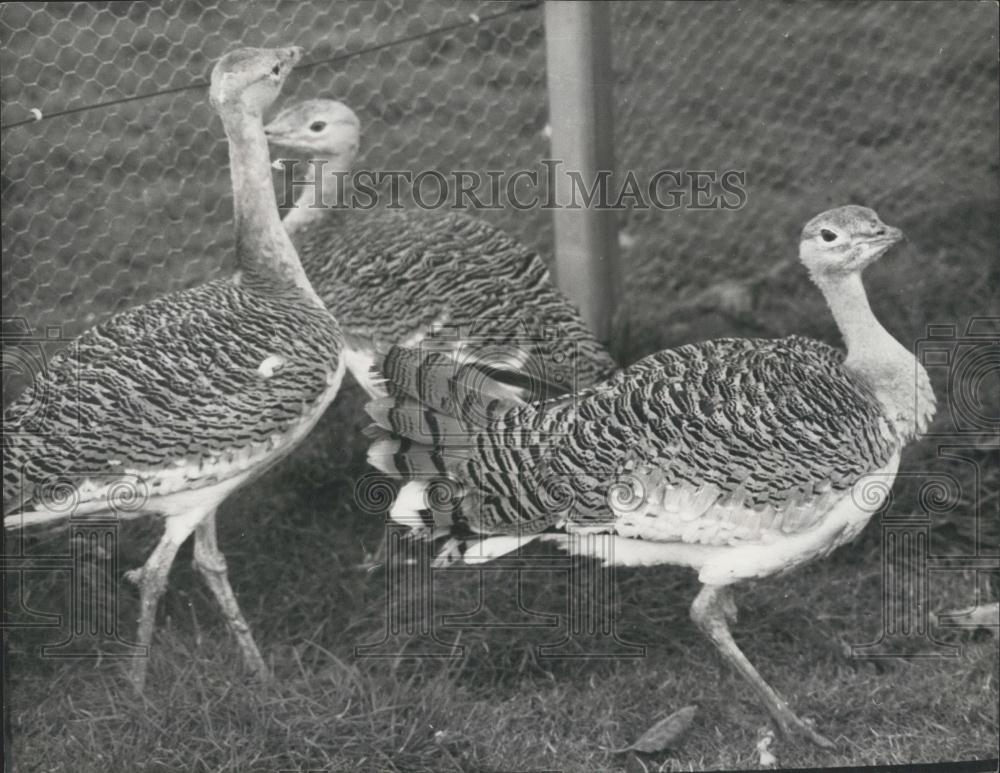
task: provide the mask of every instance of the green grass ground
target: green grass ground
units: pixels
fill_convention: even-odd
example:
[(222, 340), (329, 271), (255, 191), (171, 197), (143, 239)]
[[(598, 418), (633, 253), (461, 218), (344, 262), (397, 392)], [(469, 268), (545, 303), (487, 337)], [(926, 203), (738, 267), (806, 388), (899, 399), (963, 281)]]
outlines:
[[(381, 540), (382, 523), (354, 504), (354, 481), (365, 472), (360, 393), (351, 385), (295, 455), (224, 505), (219, 524), (235, 590), (278, 679), (264, 689), (247, 683), (215, 607), (182, 551), (161, 610), (146, 699), (132, 694), (115, 660), (60, 661), (39, 657), (39, 646), (63, 638), (58, 630), (11, 630), (8, 693), (14, 753), (23, 771), (330, 770), (671, 770), (754, 767), (763, 711), (687, 620), (695, 585), (688, 573), (669, 569), (619, 573), (621, 633), (648, 648), (644, 659), (559, 661), (536, 656), (552, 630), (462, 628), (458, 660), (355, 660), (354, 646), (377, 640), (384, 624), (384, 573), (355, 569)], [(849, 201), (872, 204), (911, 240), (868, 273), (873, 307), (896, 337), (910, 346), (935, 322), (963, 326), (973, 315), (998, 314), (996, 5), (890, 3), (761, 5), (636, 3), (615, 5), (616, 155), (620, 167), (650, 174), (660, 168), (747, 170), (749, 200), (740, 212), (623, 212), (622, 225), (634, 242), (623, 254), (623, 308), (614, 346), (625, 362), (665, 346), (721, 335), (807, 334), (838, 343), (831, 317), (792, 258), (797, 229), (816, 211)], [(211, 276), (229, 261), (228, 183), (221, 134), (199, 91), (51, 121), (3, 134), (3, 312), (76, 332), (109, 312)], [(859, 661), (846, 656), (849, 646), (877, 639), (881, 617), (880, 530), (876, 524), (825, 562), (743, 589), (737, 639), (765, 676), (839, 745), (834, 754), (778, 743), (782, 765), (821, 766), (997, 757), (997, 642), (987, 634), (949, 633), (962, 652), (952, 660)], [(313, 59), (464, 17), (464, 6), (350, 3), (331, 14), (326, 4), (166, 7), (5, 4), (1, 9), (3, 122), (20, 119), (26, 106), (54, 109), (189, 82), (231, 43), (303, 43)], [(377, 168), (531, 168), (546, 154), (543, 40), (536, 11), (489, 29), (424, 41), (307, 72), (289, 87), (289, 97), (340, 96), (358, 111), (365, 125), (364, 163)], [(907, 452), (891, 513), (918, 512), (920, 485), (934, 474), (952, 473), (964, 488), (931, 539), (958, 531), (963, 539), (934, 543), (938, 552), (968, 552), (972, 503), (996, 490), (995, 459), (982, 486), (925, 442)], [(612, 754), (664, 715), (694, 702), (701, 709), (681, 749), (646, 757)], [(19, 590), (33, 609), (66, 612), (66, 575), (51, 572), (8, 587), (8, 608)], [(967, 605), (985, 578), (950, 572), (931, 575), (929, 605), (936, 610)], [(472, 609), (478, 588), (475, 575), (456, 572), (435, 578), (436, 613)], [(566, 581), (550, 573), (525, 574), (524, 598), (532, 611), (560, 612)], [(142, 563), (158, 536), (157, 523), (125, 524), (119, 545), (120, 571)], [(528, 242), (548, 248), (552, 237), (547, 213), (486, 212)], [(486, 619), (503, 622), (516, 613), (509, 575), (488, 576)], [(118, 630), (130, 634), (137, 614), (134, 590), (121, 582)], [(933, 373), (947, 423), (949, 373)], [(65, 553), (65, 534), (44, 544)]]

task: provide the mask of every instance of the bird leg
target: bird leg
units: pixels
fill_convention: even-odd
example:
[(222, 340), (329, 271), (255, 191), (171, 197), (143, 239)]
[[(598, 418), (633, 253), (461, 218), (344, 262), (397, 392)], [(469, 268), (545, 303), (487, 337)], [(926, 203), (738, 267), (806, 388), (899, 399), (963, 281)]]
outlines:
[(217, 544), (215, 510), (212, 510), (195, 528), (194, 557), (194, 566), (200, 573), (219, 604), (229, 627), (236, 639), (241, 651), (246, 665), (262, 682), (270, 679), (270, 672), (262, 657), (229, 583), (226, 561)]
[(144, 688), (152, 637), (154, 632), (157, 607), (166, 587), (168, 575), (179, 548), (205, 514), (200, 512), (167, 518), (163, 535), (157, 546), (142, 567), (127, 572), (125, 576), (139, 587), (141, 608), (138, 629), (138, 643), (145, 653), (133, 661), (129, 669), (129, 678), (140, 693)]
[(701, 631), (708, 637), (731, 666), (745, 678), (768, 710), (780, 731), (787, 738), (802, 736), (822, 748), (835, 748), (832, 742), (814, 730), (811, 724), (798, 717), (789, 707), (782, 697), (765, 681), (736, 644), (729, 629), (729, 624), (735, 622), (737, 611), (728, 586), (704, 585), (692, 604), (690, 612), (692, 618)]

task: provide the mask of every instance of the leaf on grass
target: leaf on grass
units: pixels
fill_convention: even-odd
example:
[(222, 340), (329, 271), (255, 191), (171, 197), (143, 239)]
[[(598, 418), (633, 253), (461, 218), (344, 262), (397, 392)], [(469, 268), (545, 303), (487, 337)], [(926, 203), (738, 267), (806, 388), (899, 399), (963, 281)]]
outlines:
[(764, 727), (757, 730), (758, 740), (756, 744), (756, 749), (759, 755), (759, 765), (762, 767), (776, 767), (779, 761), (770, 750), (770, 746), (774, 743), (775, 738), (774, 733), (770, 728)]
[(697, 707), (692, 705), (680, 709), (652, 726), (633, 743), (621, 749), (609, 750), (616, 754), (628, 751), (634, 751), (642, 753), (650, 753), (677, 748), (678, 744), (688, 731), (697, 712)]

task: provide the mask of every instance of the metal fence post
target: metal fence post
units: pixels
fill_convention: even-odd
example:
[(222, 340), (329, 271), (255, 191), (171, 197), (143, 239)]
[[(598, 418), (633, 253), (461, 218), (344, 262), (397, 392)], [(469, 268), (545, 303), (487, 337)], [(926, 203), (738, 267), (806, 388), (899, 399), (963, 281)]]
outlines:
[[(577, 304), (583, 316), (602, 342), (610, 339), (619, 283), (616, 211), (597, 206), (600, 196), (586, 207), (579, 184), (575, 185), (570, 173), (577, 173), (589, 191), (600, 171), (605, 170), (610, 175), (613, 170), (611, 97), (613, 78), (611, 64), (609, 3), (571, 0), (545, 2), (546, 63), (552, 160), (561, 162), (549, 178), (554, 187), (551, 198), (559, 205), (554, 211), (556, 274), (559, 286)], [(611, 179), (607, 179), (608, 196), (612, 196)]]

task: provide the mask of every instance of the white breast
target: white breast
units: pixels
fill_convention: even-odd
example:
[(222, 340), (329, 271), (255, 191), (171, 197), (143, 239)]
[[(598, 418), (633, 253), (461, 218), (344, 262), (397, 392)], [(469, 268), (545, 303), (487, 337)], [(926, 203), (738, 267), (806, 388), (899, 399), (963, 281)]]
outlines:
[[(657, 526), (648, 513), (641, 515), (618, 513), (613, 534), (606, 535), (611, 544), (600, 547), (599, 553), (584, 552), (596, 550), (593, 540), (580, 540), (569, 534), (543, 535), (545, 541), (556, 541), (564, 548), (602, 559), (607, 563), (628, 566), (647, 566), (666, 564), (688, 566), (699, 572), (699, 580), (705, 584), (726, 585), (743, 580), (764, 577), (783, 572), (823, 556), (856, 537), (887, 499), (899, 465), (898, 453), (884, 467), (860, 478), (850, 490), (839, 497), (828, 500), (824, 513), (819, 513), (814, 527), (791, 533), (770, 531), (759, 542), (707, 543), (698, 540), (696, 507), (685, 513), (672, 509), (665, 513), (664, 523)], [(642, 537), (636, 526), (637, 519), (643, 522)], [(690, 542), (682, 540), (685, 532), (694, 539)]]

